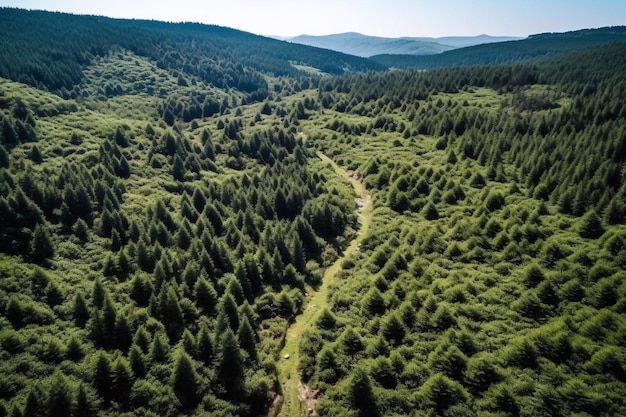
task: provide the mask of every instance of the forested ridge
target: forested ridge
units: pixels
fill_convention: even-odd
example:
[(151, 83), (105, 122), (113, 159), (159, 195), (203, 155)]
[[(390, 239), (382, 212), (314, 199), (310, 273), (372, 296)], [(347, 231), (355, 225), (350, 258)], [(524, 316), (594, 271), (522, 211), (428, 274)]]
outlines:
[[(575, 51), (531, 63), (320, 76), (321, 64), (303, 59), (294, 63), (281, 44), (228, 29), (1, 9), (0, 56), (0, 92), (0, 416), (203, 416), (259, 416), (280, 411), (282, 394), (277, 365), (290, 323), (308, 304), (328, 266), (342, 259), (315, 323), (301, 336), (297, 358), (302, 388), (315, 394), (300, 411), (325, 416), (566, 416), (626, 415), (626, 166), (626, 43), (616, 43)], [(366, 186), (373, 198), (372, 220), (358, 249), (341, 257), (359, 226), (353, 188), (315, 153), (322, 152)], [(352, 58), (304, 49), (343, 72)], [(269, 60), (242, 58), (251, 44)], [(17, 24), (40, 20), (43, 26), (39, 35)], [(39, 46), (23, 56), (35, 38)]]
[(531, 35), (527, 39), (479, 45), (457, 49), (430, 56), (420, 56), (385, 54), (371, 57), (372, 60), (386, 66), (405, 69), (429, 69), (445, 67), (471, 66), (482, 65), (507, 64), (533, 61), (565, 54), (569, 54), (578, 50), (616, 43), (624, 42), (626, 38), (626, 27), (622, 26), (591, 29), (586, 29), (562, 33), (547, 33)]
[(306, 73), (294, 67), (293, 63), (313, 67), (325, 73), (341, 74), (345, 71), (381, 70), (385, 68), (371, 61), (335, 52), (279, 41), (224, 27), (187, 23), (170, 23), (151, 21), (114, 19), (98, 16), (85, 16), (5, 8), (0, 8), (0, 76), (59, 93), (65, 97), (77, 98), (78, 92), (74, 89), (82, 78), (81, 72), (94, 58), (106, 55), (111, 48), (120, 47), (153, 60), (160, 68), (180, 71), (198, 78), (219, 88), (235, 88), (250, 94), (252, 100), (263, 100), (268, 93), (263, 74), (271, 74), (276, 76), (307, 77)]

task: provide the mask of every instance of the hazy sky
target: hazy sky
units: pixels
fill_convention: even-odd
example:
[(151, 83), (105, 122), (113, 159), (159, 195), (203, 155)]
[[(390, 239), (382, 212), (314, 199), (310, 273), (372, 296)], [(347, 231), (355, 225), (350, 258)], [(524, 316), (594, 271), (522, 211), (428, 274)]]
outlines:
[(543, 32), (559, 32), (584, 28), (620, 25), (626, 25), (626, 0), (306, 0), (170, 0), (166, 1), (130, 0), (28, 0), (7, 1), (0, 0), (0, 6), (6, 6), (69, 12), (77, 14), (93, 14), (114, 17), (151, 19), (177, 22), (190, 21), (231, 27), (262, 35), (294, 36), (302, 34), (319, 35), (341, 33), (354, 31), (369, 35), (393, 37), (408, 36), (428, 36), (435, 37), (455, 35), (467, 36), (480, 34), (522, 36)]

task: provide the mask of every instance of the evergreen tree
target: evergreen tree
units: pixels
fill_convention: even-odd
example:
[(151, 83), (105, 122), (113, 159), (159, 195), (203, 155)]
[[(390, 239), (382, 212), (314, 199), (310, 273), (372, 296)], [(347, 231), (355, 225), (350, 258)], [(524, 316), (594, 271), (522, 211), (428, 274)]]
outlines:
[(71, 415), (71, 394), (69, 385), (65, 376), (61, 372), (57, 372), (53, 378), (48, 395), (47, 408), (49, 417), (66, 417)]
[(167, 343), (164, 339), (164, 335), (160, 334), (155, 334), (150, 348), (150, 359), (152, 362), (163, 363), (167, 362), (169, 355), (169, 347)]
[(93, 414), (93, 410), (90, 402), (84, 387), (82, 383), (78, 386), (72, 414), (73, 417), (91, 417)]
[(54, 254), (54, 248), (48, 231), (46, 227), (42, 224), (38, 224), (35, 229), (32, 243), (32, 247), (31, 251), (33, 259), (36, 263), (42, 264), (46, 259), (51, 258)]
[(129, 406), (132, 381), (132, 375), (130, 367), (127, 361), (124, 357), (119, 357), (112, 366), (112, 381), (113, 383), (111, 389), (112, 398), (117, 402), (122, 410), (127, 410)]
[(146, 365), (146, 360), (144, 355), (139, 347), (134, 343), (129, 350), (129, 362), (133, 375), (137, 378), (144, 378), (147, 370)]
[(203, 324), (197, 337), (197, 359), (202, 362), (206, 365), (210, 365), (212, 363), (214, 354), (213, 342), (208, 330), (206, 326)]
[(171, 379), (174, 392), (180, 401), (183, 408), (188, 409), (192, 408), (196, 405), (198, 398), (198, 377), (192, 360), (188, 354), (184, 352), (179, 352), (175, 364)]
[(582, 220), (582, 224), (579, 231), (580, 236), (584, 238), (595, 239), (600, 237), (605, 231), (602, 225), (601, 220), (595, 211), (596, 210), (591, 210), (584, 216)]
[(93, 373), (93, 384), (96, 391), (105, 404), (108, 404), (111, 399), (111, 389), (113, 380), (110, 361), (108, 355), (104, 352), (100, 351), (97, 356)]
[(103, 307), (106, 296), (106, 292), (100, 279), (97, 278), (95, 279), (92, 294), (92, 303), (96, 309), (100, 309)]
[(218, 315), (224, 315), (226, 319), (226, 323), (230, 328), (234, 332), (238, 330), (239, 324), (239, 320), (237, 306), (235, 300), (231, 294), (227, 292), (222, 297), (219, 304), (218, 309)]
[(254, 331), (247, 317), (245, 315), (240, 319), (240, 323), (238, 333), (238, 342), (240, 347), (248, 354), (248, 358), (254, 363), (257, 359), (256, 340)]
[(197, 354), (196, 349), (197, 351), (196, 341), (193, 335), (189, 330), (190, 329), (185, 329), (182, 337), (181, 344), (185, 352), (194, 358)]
[(24, 309), (21, 302), (15, 297), (11, 297), (8, 302), (6, 308), (5, 312), (5, 316), (9, 322), (10, 322), (14, 329), (20, 329), (24, 324), (23, 320), (24, 318)]
[[(43, 161), (43, 157), (40, 150), (39, 149), (35, 144), (31, 149), (30, 154), (30, 159), (36, 164), (41, 164)], [(0, 153), (2, 152), (0, 149)], [(2, 156), (0, 156), (1, 160)], [(1, 167), (1, 163), (0, 161), (0, 165)]]
[(84, 353), (83, 348), (81, 343), (78, 339), (74, 333), (70, 338), (67, 344), (66, 353), (67, 358), (74, 361), (78, 361), (83, 357)]
[(132, 343), (132, 339), (131, 328), (125, 315), (119, 315), (116, 320), (115, 327), (115, 344), (118, 349), (126, 354)]
[(349, 386), (349, 397), (351, 406), (357, 411), (357, 417), (375, 417), (380, 415), (380, 413), (373, 390), (371, 380), (365, 371), (361, 368), (356, 368), (352, 373)]
[(175, 155), (174, 158), (173, 162), (172, 171), (173, 176), (176, 181), (184, 182), (185, 180), (185, 167), (183, 162), (181, 158), (177, 155)]
[(219, 351), (217, 361), (217, 377), (219, 382), (224, 389), (223, 394), (224, 397), (231, 400), (236, 400), (242, 397), (244, 386), (244, 364), (242, 355), (235, 335), (232, 329), (227, 328), (221, 336), (219, 346)]
[(46, 410), (45, 397), (39, 385), (34, 385), (30, 390), (28, 395), (26, 401), (23, 411), (24, 416), (38, 417), (42, 417), (46, 416)]
[(213, 316), (216, 310), (217, 303), (218, 299), (217, 297), (217, 293), (213, 287), (204, 277), (200, 277), (196, 282), (194, 289), (195, 298), (197, 307), (205, 314), (209, 316)]
[(10, 164), (9, 154), (8, 153), (5, 148), (1, 143), (0, 146), (0, 169), (3, 168), (8, 168)]

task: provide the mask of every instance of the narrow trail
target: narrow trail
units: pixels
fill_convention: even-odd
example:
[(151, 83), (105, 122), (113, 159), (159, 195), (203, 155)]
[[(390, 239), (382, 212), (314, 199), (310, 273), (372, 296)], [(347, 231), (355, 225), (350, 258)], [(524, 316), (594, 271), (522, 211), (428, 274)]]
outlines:
[(297, 368), (299, 361), (299, 343), (301, 334), (313, 326), (319, 314), (327, 303), (329, 289), (337, 280), (337, 275), (341, 268), (341, 263), (359, 249), (360, 243), (365, 236), (371, 221), (372, 211), (371, 196), (362, 183), (355, 177), (340, 167), (319, 151), (316, 155), (322, 160), (331, 164), (335, 171), (349, 181), (355, 190), (358, 215), (360, 226), (357, 234), (343, 253), (325, 272), (320, 287), (315, 291), (309, 288), (308, 296), (301, 314), (297, 316), (295, 322), (288, 328), (283, 349), (281, 351), (277, 365), (279, 382), (282, 390), (282, 399), (279, 411), (276, 415), (276, 409), (270, 411), (270, 417), (293, 417), (315, 415), (315, 405), (317, 401), (314, 392), (300, 380), (299, 373)]

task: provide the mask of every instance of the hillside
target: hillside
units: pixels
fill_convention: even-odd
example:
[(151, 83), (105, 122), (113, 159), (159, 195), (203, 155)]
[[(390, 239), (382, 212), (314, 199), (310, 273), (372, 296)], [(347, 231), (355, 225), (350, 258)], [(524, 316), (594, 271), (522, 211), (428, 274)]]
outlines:
[(371, 59), (385, 66), (404, 69), (429, 69), (445, 67), (488, 65), (527, 62), (569, 53), (579, 50), (619, 42), (624, 42), (626, 38), (626, 26), (591, 29), (561, 33), (548, 33), (529, 36), (527, 39), (478, 45), (456, 49), (432, 56), (417, 56), (385, 54), (371, 57)]
[[(378, 64), (363, 59), (334, 52), (279, 41), (228, 28), (190, 23), (178, 24), (150, 21), (110, 19), (96, 16), (82, 16), (4, 8), (0, 8), (0, 76), (20, 81), (36, 87), (62, 93), (66, 97), (76, 98), (72, 90), (81, 80), (81, 71), (93, 58), (106, 55), (112, 48), (119, 47), (156, 62), (160, 68), (181, 71), (220, 88), (235, 88), (249, 95), (252, 100), (262, 100), (267, 93), (265, 75), (299, 77), (309, 75), (292, 64), (307, 66), (327, 74), (341, 74), (345, 72), (378, 70), (385, 69)], [(29, 27), (37, 27), (36, 31), (25, 31)]]
[[(429, 71), (355, 72), (364, 60), (302, 46), (299, 63), (291, 62), (292, 45), (221, 28), (1, 9), (1, 17), (15, 12), (19, 22), (39, 22), (42, 34), (34, 35), (30, 25), (0, 25), (0, 57), (5, 72), (0, 80), (0, 416), (37, 416), (344, 416), (626, 416), (626, 84), (626, 42), (572, 51), (531, 63), (433, 69)], [(326, 58), (328, 67), (354, 67), (341, 75), (320, 76), (308, 57)], [(269, 59), (240, 56), (257, 45)]]
[(286, 39), (290, 42), (328, 49), (356, 56), (367, 57), (386, 54), (395, 55), (431, 55), (461, 47), (465, 47), (473, 45), (507, 41), (517, 39), (510, 37), (495, 37), (484, 35), (469, 37), (416, 38), (412, 37), (388, 38), (363, 35), (358, 33), (346, 33), (342, 34), (319, 36), (302, 35)]

